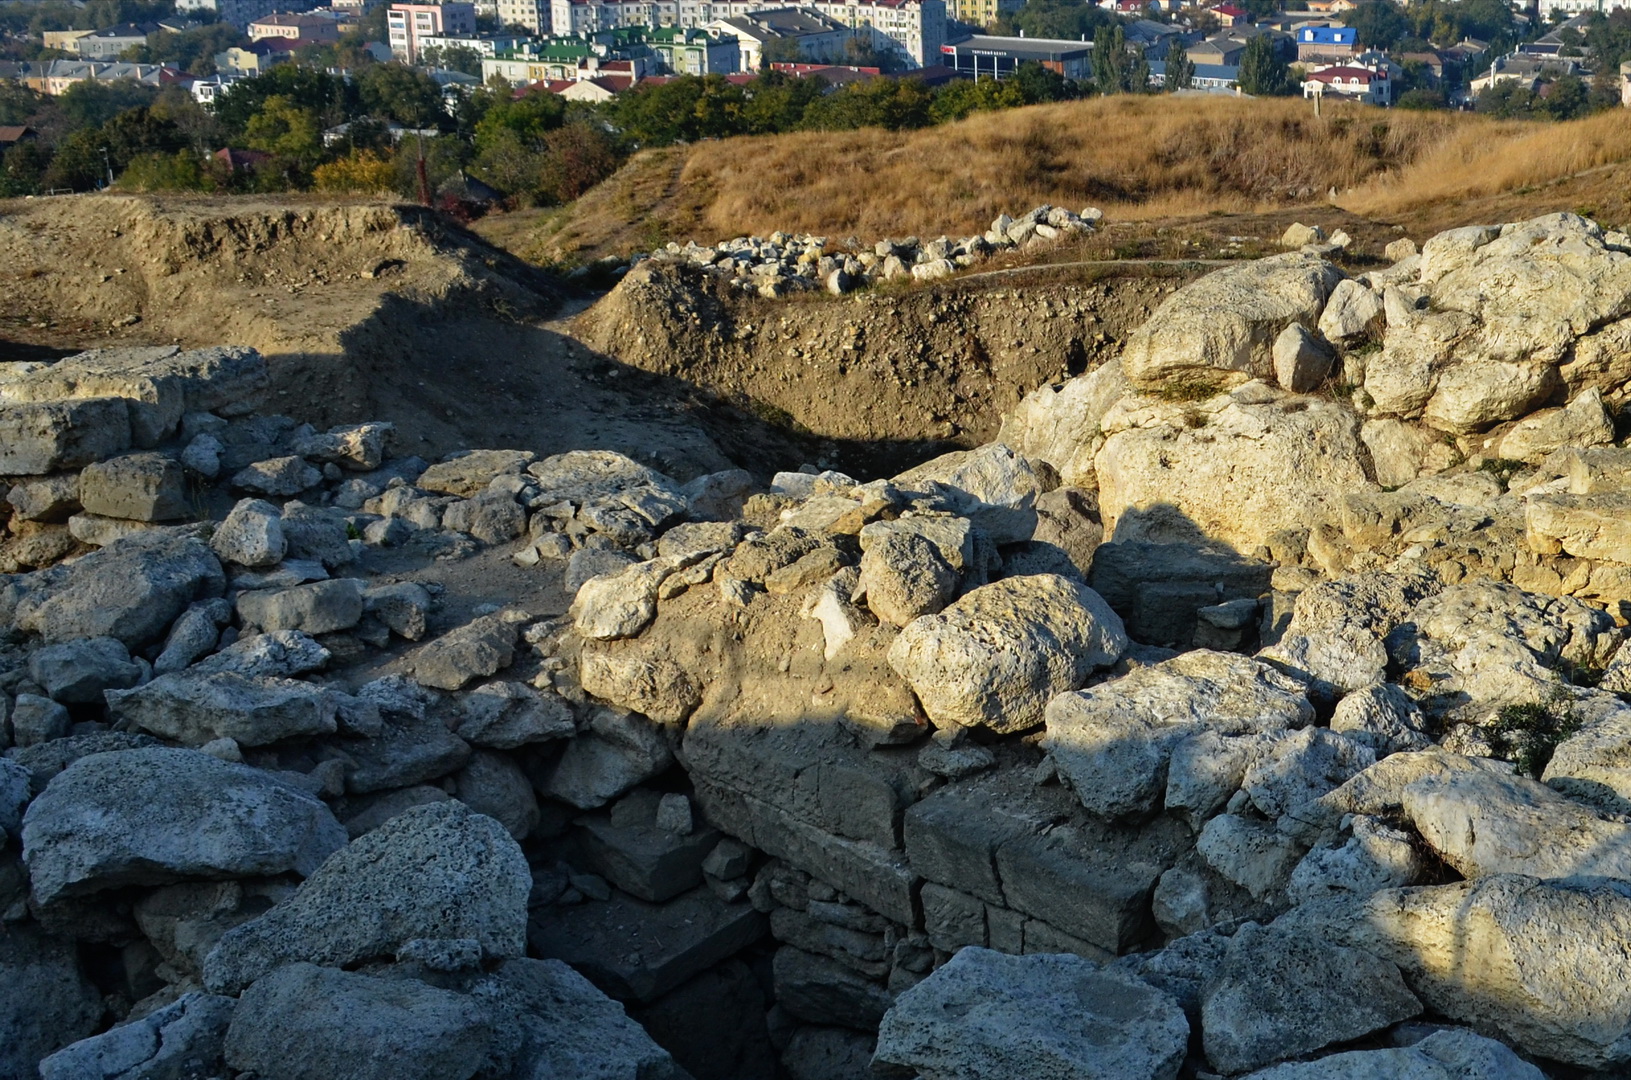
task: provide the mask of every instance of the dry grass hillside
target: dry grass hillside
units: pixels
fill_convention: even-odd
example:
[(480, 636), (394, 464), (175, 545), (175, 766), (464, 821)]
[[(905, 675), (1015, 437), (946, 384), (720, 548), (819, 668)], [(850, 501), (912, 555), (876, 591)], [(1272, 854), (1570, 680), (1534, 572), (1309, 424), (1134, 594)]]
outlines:
[(1605, 222), (1624, 224), (1631, 215), (1631, 118), (1617, 109), (1563, 125), (1515, 121), (1469, 123), (1397, 171), (1379, 175), (1338, 200), (1345, 209), (1370, 217), (1392, 219), (1416, 218), (1449, 222), (1459, 214), (1470, 220), (1493, 220), (1491, 212), (1508, 217), (1564, 209), (1588, 210)]
[(640, 154), (617, 175), (565, 210), (493, 221), (507, 247), (531, 259), (570, 262), (649, 248), (667, 239), (703, 239), (788, 229), (838, 236), (933, 235), (979, 230), (998, 213), (1045, 203), (1100, 206), (1114, 221), (1169, 221), (1217, 215), (1259, 214), (1334, 201), (1358, 215), (1430, 228), (1470, 215), (1590, 208), (1609, 221), (1626, 214), (1626, 173), (1615, 163), (1631, 163), (1631, 124), (1617, 111), (1567, 125), (1494, 120), (1470, 114), (1421, 113), (1328, 103), (1320, 119), (1305, 101), (1151, 97), (1105, 98), (976, 115), (963, 122), (919, 131), (814, 132), (708, 142)]

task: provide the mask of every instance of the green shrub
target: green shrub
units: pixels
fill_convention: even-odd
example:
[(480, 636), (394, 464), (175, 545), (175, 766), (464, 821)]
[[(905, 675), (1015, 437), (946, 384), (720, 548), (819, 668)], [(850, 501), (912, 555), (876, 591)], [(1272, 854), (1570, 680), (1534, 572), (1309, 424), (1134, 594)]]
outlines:
[(1199, 374), (1185, 374), (1171, 377), (1164, 381), (1155, 392), (1155, 396), (1164, 401), (1176, 403), (1189, 403), (1203, 401), (1215, 396), (1223, 390), (1223, 385), (1220, 380)]
[(1580, 721), (1573, 713), (1572, 700), (1560, 689), (1542, 703), (1509, 704), (1500, 708), (1494, 721), (1486, 730), (1498, 754), (1515, 765), (1520, 773), (1539, 780), (1559, 744), (1580, 729)]

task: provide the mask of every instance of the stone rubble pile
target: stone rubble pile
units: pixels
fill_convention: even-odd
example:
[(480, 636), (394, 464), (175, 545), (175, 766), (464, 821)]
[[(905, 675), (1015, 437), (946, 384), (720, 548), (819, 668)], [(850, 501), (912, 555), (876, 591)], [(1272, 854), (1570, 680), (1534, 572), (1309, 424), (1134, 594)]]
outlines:
[(732, 288), (766, 297), (778, 297), (794, 291), (823, 289), (841, 295), (877, 282), (909, 277), (920, 282), (946, 277), (1002, 251), (1035, 248), (1072, 234), (1091, 233), (1101, 226), (1103, 211), (1089, 207), (1078, 214), (1065, 208), (1042, 205), (1017, 217), (1001, 214), (983, 234), (954, 239), (945, 236), (925, 242), (916, 237), (879, 240), (869, 248), (852, 240), (840, 245), (820, 236), (774, 232), (768, 238), (740, 237), (708, 246), (671, 242), (643, 257), (687, 264), (727, 278)]
[[(1629, 498), (1615, 420), (1631, 384), (1631, 354), (1601, 344), (1631, 324), (1631, 257), (1583, 219), (1563, 216), (1432, 238), (1402, 265), (1354, 279), (1305, 251), (1228, 267), (1173, 294), (1113, 364), (1027, 398), (997, 441), (869, 482), (823, 470), (672, 478), (616, 453), (473, 449), (434, 463), (395, 454), (386, 422), (320, 432), (252, 410), (265, 365), (251, 350), (100, 352), (2, 376), (11, 553), (35, 536), (68, 536), (0, 586), (0, 1077), (391, 1077), (1002, 1078), (1613, 1078), (1631, 1062), (1631, 669), (1616, 499)], [(1422, 383), (1408, 408), (1385, 396), (1404, 370)], [(1499, 365), (1496, 382), (1463, 379), (1462, 365)]]

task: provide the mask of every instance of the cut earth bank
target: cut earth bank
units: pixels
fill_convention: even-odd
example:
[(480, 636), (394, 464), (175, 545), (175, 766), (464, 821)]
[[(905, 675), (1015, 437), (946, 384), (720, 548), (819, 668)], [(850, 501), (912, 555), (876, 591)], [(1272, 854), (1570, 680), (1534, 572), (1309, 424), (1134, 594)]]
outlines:
[[(1438, 235), (1388, 268), (1350, 279), (1313, 249), (1227, 267), (1168, 295), (1110, 362), (1020, 402), (994, 442), (868, 483), (832, 472), (700, 474), (684, 483), (609, 451), (470, 450), (430, 462), (393, 448), (389, 419), (322, 430), (258, 410), (271, 376), (248, 348), (104, 350), (3, 374), (0, 425), (9, 557), (32, 571), (0, 578), (0, 920), (0, 1077), (796, 1077), (1255, 1077), (1612, 1077), (1631, 1060), (1631, 655), (1621, 648), (1631, 584), (1631, 451), (1615, 444), (1631, 369), (1631, 238), (1559, 215)], [(212, 491), (232, 504), (219, 520), (191, 520)]]

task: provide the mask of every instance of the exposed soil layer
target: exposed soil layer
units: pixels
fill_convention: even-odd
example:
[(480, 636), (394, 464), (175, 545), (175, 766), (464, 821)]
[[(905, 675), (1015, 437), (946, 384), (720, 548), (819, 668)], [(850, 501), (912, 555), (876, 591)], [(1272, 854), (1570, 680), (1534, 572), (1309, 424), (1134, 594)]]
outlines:
[(826, 440), (825, 455), (834, 462), (875, 462), (882, 469), (951, 446), (974, 445), (994, 437), (1004, 413), (1031, 389), (1079, 374), (1115, 354), (1121, 342), (1171, 290), (1208, 269), (1191, 263), (1057, 269), (1031, 278), (989, 277), (922, 288), (884, 288), (841, 299), (818, 293), (777, 300), (730, 294), (720, 278), (680, 265), (651, 261), (636, 266), (613, 292), (573, 322), (573, 331), (590, 347), (630, 365), (718, 390), (759, 415), (778, 419)]
[(187, 348), (227, 343), (255, 346), (269, 359), (274, 389), (267, 408), (322, 426), (392, 416), (400, 451), (433, 458), (460, 447), (503, 445), (550, 453), (576, 448), (616, 449), (684, 478), (748, 461), (768, 469), (795, 465), (811, 454), (806, 439), (733, 409), (705, 390), (624, 367), (577, 345), (551, 317), (573, 313), (553, 279), (432, 213), (408, 205), (80, 196), (0, 204), (0, 360), (40, 360), (91, 347), (179, 343)]

